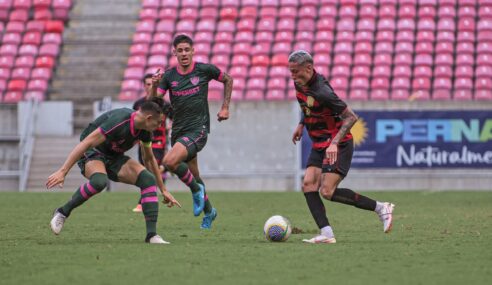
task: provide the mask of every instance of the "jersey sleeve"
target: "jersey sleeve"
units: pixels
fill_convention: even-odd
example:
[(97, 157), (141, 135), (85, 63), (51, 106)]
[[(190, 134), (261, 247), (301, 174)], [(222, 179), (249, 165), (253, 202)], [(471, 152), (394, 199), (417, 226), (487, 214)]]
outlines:
[(170, 119), (172, 119), (173, 116), (172, 107), (170, 103), (166, 101), (164, 101), (163, 108), (163, 112), (166, 117)]
[(157, 93), (163, 95), (164, 95), (169, 88), (169, 84), (167, 79), (168, 75), (167, 71), (161, 79), (159, 83), (159, 85), (157, 89)]
[(106, 139), (110, 141), (118, 139), (121, 135), (121, 131), (124, 129), (123, 126), (125, 122), (126, 121), (117, 120), (112, 118), (108, 118), (99, 126), (99, 130), (106, 138)]
[(347, 108), (347, 104), (337, 96), (333, 89), (329, 86), (325, 84), (320, 84), (320, 87), (315, 91), (311, 95), (323, 106), (330, 109), (334, 114), (341, 114)]
[(223, 72), (216, 66), (212, 64), (203, 64), (203, 67), (202, 67), (207, 76), (208, 80), (208, 81), (215, 80), (221, 81), (223, 77)]

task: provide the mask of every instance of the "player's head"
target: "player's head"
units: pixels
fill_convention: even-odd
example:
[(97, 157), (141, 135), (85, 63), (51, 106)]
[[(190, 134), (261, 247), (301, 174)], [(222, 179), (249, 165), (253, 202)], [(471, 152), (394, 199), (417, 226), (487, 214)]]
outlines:
[(149, 73), (147, 74), (145, 74), (145, 75), (142, 80), (142, 81), (144, 85), (144, 90), (146, 95), (149, 95), (151, 91), (152, 85), (152, 79), (153, 75)]
[(139, 112), (143, 125), (143, 129), (149, 131), (153, 131), (161, 126), (164, 118), (163, 111), (163, 98), (154, 97), (149, 100), (146, 100), (140, 107)]
[(312, 56), (307, 52), (303, 50), (297, 50), (290, 54), (288, 60), (288, 64), (291, 76), (295, 83), (299, 85), (306, 85), (313, 76), (314, 69), (313, 64), (314, 64)]
[(191, 65), (193, 61), (194, 50), (193, 45), (193, 40), (188, 36), (184, 34), (179, 34), (174, 38), (173, 43), (173, 54), (177, 57), (178, 63), (180, 66), (187, 67)]

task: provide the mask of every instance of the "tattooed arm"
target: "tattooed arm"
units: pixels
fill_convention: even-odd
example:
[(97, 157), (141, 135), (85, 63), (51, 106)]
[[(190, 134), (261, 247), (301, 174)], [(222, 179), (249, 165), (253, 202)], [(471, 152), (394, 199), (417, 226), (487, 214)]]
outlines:
[(342, 120), (342, 125), (336, 136), (332, 139), (331, 144), (333, 144), (338, 145), (339, 141), (347, 135), (347, 134), (358, 119), (357, 115), (348, 107), (346, 109), (340, 116)]
[(229, 108), (231, 97), (233, 85), (233, 79), (229, 74), (225, 73), (224, 73), (222, 79), (221, 77), (221, 82), (223, 82), (224, 86), (224, 100), (221, 109), (217, 115), (218, 117), (218, 121), (227, 120), (229, 117)]

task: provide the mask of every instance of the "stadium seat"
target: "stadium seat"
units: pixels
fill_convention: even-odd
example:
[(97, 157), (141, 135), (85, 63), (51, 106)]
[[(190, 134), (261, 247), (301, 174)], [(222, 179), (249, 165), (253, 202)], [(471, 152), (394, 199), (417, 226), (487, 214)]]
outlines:
[(244, 99), (248, 101), (260, 101), (264, 99), (264, 92), (263, 90), (249, 89), (244, 93)]
[(29, 56), (25, 55), (27, 56), (19, 56), (15, 61), (15, 67), (25, 67), (30, 68), (34, 66), (34, 58), (33, 56)]
[(34, 79), (40, 79), (49, 80), (52, 76), (52, 70), (48, 68), (33, 68), (32, 72), (31, 73), (31, 78)]
[(7, 90), (12, 91), (19, 91), (21, 92), (25, 90), (27, 86), (27, 81), (18, 79), (20, 80), (15, 79), (17, 80), (10, 80), (8, 84)]
[(28, 68), (24, 68), (20, 67), (22, 68), (14, 68), (12, 71), (11, 75), (11, 79), (16, 80), (29, 80), (30, 76), (30, 71), (32, 71)]
[(44, 44), (40, 47), (39, 51), (39, 55), (42, 56), (50, 56), (56, 58), (59, 54), (59, 45), (53, 44)]
[(134, 101), (138, 99), (138, 92), (136, 91), (126, 90), (128, 91), (123, 91), (119, 93), (118, 98), (118, 100), (123, 101)]
[(24, 95), (24, 100), (28, 100), (41, 101), (45, 100), (45, 95), (46, 91), (30, 91), (28, 90)]
[(16, 103), (22, 101), (23, 97), (23, 92), (21, 91), (10, 91), (6, 92), (3, 98), (3, 102), (6, 103)]
[(48, 88), (48, 82), (44, 80), (40, 79), (34, 79), (29, 81), (27, 88), (28, 91), (35, 91), (46, 92)]
[(0, 47), (0, 56), (11, 56), (15, 57), (17, 55), (18, 51), (18, 46), (14, 44), (5, 44)]
[(41, 56), (37, 57), (35, 64), (36, 67), (40, 67), (53, 68), (55, 64), (55, 61), (53, 57), (45, 56)]

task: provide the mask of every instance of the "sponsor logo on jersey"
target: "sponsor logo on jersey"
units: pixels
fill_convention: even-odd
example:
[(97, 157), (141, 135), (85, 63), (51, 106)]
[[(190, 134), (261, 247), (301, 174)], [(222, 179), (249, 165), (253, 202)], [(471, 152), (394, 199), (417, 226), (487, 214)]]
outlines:
[(200, 79), (199, 77), (195, 76), (190, 79), (190, 80), (193, 85), (197, 85), (199, 83)]

